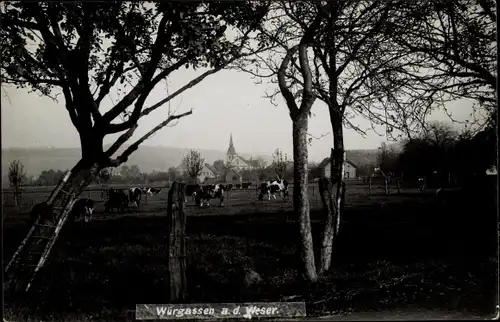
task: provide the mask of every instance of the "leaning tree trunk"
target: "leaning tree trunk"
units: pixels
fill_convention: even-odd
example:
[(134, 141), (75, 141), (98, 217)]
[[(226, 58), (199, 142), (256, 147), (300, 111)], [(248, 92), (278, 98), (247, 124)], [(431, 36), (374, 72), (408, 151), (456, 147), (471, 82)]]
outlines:
[(298, 218), (301, 242), (300, 247), (301, 259), (304, 266), (303, 269), (306, 279), (311, 282), (315, 282), (317, 279), (314, 256), (313, 243), (310, 216), (310, 209), (308, 191), (308, 148), (307, 144), (308, 114), (298, 116), (293, 122), (293, 135), (294, 175), (293, 199), (294, 211)]
[(100, 171), (103, 167), (100, 162), (82, 159), (67, 173), (65, 177), (61, 178), (58, 184), (51, 194), (47, 201), (49, 205), (53, 203), (59, 192), (59, 191), (63, 190), (78, 197), (81, 193), (97, 176)]
[(78, 197), (81, 193), (90, 183), (96, 179), (100, 171), (108, 165), (109, 160), (103, 151), (103, 136), (97, 131), (92, 132), (92, 129), (85, 129), (80, 132), (80, 139), (82, 151), (82, 158), (59, 182), (46, 202), (51, 205), (58, 195), (59, 191), (63, 190)]
[(334, 137), (334, 150), (332, 148), (330, 160), (331, 174), (330, 179), (326, 178), (319, 181), (319, 188), (322, 201), (326, 216), (325, 226), (322, 237), (320, 255), (320, 266), (317, 273), (321, 274), (330, 269), (334, 244), (339, 232), (343, 218), (343, 208), (345, 196), (345, 184), (344, 180), (345, 162), (345, 153), (343, 141), (343, 132), (341, 118), (332, 122)]

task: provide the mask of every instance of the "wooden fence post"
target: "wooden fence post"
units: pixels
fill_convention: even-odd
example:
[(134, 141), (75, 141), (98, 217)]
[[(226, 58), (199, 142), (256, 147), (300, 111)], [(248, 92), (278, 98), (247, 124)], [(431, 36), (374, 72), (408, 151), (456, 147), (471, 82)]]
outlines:
[(168, 194), (167, 211), (168, 232), (169, 237), (167, 241), (167, 247), (169, 252), (168, 265), (169, 298), (171, 303), (178, 302), (186, 298), (187, 289), (186, 282), (186, 258), (185, 235), (186, 218), (185, 213), (185, 185), (174, 181)]

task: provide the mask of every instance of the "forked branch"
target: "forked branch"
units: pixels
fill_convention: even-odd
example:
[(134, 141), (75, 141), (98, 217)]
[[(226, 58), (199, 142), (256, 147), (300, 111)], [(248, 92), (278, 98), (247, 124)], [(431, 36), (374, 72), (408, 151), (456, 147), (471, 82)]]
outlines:
[[(127, 162), (128, 158), (132, 153), (138, 149), (139, 145), (149, 138), (158, 131), (166, 126), (173, 121), (184, 117), (193, 114), (192, 110), (181, 114), (169, 116), (166, 120), (162, 122), (152, 129), (147, 133), (128, 147), (120, 156), (115, 159), (110, 160), (109, 165), (115, 167), (125, 162)], [(134, 130), (131, 129), (123, 135), (129, 134), (127, 139), (131, 137), (135, 129)], [(110, 152), (111, 148), (105, 153), (107, 154)], [(135, 128), (138, 126), (135, 124)]]

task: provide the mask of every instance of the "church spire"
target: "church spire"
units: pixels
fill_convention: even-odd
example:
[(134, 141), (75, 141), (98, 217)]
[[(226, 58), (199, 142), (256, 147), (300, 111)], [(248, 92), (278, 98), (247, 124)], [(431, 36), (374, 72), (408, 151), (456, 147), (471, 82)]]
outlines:
[(230, 133), (230, 138), (229, 147), (227, 153), (229, 155), (236, 155), (236, 151), (235, 150), (233, 140), (232, 133)]

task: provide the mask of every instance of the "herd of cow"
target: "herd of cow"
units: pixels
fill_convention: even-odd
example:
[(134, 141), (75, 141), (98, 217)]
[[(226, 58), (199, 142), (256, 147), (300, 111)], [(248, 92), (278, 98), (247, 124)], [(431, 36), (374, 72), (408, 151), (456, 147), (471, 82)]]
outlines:
[(139, 188), (135, 187), (128, 189), (128, 194), (122, 189), (110, 189), (106, 191), (106, 196), (105, 196), (107, 200), (104, 204), (106, 212), (112, 212), (115, 210), (123, 212), (127, 208), (128, 208), (130, 203), (134, 204), (136, 208), (139, 208), (141, 200), (143, 195), (155, 195), (161, 192), (162, 188)]
[[(185, 196), (191, 196), (196, 206), (210, 206), (210, 199), (220, 199), (220, 206), (223, 206), (224, 196), (224, 191), (231, 191), (233, 186), (230, 184), (226, 185), (220, 184), (205, 185), (191, 184), (186, 186)], [(276, 201), (276, 193), (280, 193), (281, 197), (284, 198), (288, 196), (288, 184), (287, 180), (282, 180), (278, 178), (277, 180), (264, 182), (260, 184), (258, 191), (258, 199), (263, 201), (264, 195), (268, 194), (268, 199), (270, 200), (272, 196)]]
[[(139, 208), (143, 195), (155, 195), (161, 192), (162, 188), (141, 188), (136, 187), (129, 188), (127, 193), (125, 189), (109, 189), (105, 192), (105, 196), (106, 201), (104, 202), (105, 212), (111, 213), (115, 210), (118, 212), (123, 212), (128, 209), (130, 203), (134, 204), (136, 208)], [(188, 184), (185, 190), (185, 195), (191, 197), (195, 205), (200, 207), (209, 206), (211, 199), (220, 199), (220, 206), (223, 206), (225, 191), (232, 191), (233, 185), (215, 184), (210, 185)], [(276, 180), (264, 182), (259, 185), (258, 194), (258, 199), (262, 201), (266, 193), (270, 201), (271, 195), (276, 201), (276, 193), (279, 193), (283, 199), (288, 196), (288, 181), (279, 179)], [(81, 198), (74, 201), (67, 219), (73, 221), (82, 217), (86, 223), (91, 220), (95, 202), (89, 198)], [(54, 221), (53, 215), (54, 211), (53, 206), (49, 205), (45, 202), (41, 202), (33, 207), (31, 213), (31, 223), (34, 223), (40, 217), (39, 224), (43, 224), (46, 220)]]
[[(155, 195), (161, 192), (161, 188), (135, 188), (128, 188), (128, 194), (122, 189), (109, 189), (105, 191), (107, 201), (104, 204), (106, 212), (111, 212), (115, 209), (122, 212), (132, 203), (138, 208), (142, 199), (142, 195)], [(91, 220), (93, 211), (96, 203), (90, 198), (81, 198), (74, 201), (68, 216), (68, 221), (75, 221), (75, 219), (83, 218), (86, 223)], [(40, 216), (39, 224), (43, 224), (47, 220), (53, 221), (54, 207), (44, 202), (37, 204), (32, 208), (30, 219), (31, 219), (30, 223), (35, 223)]]

